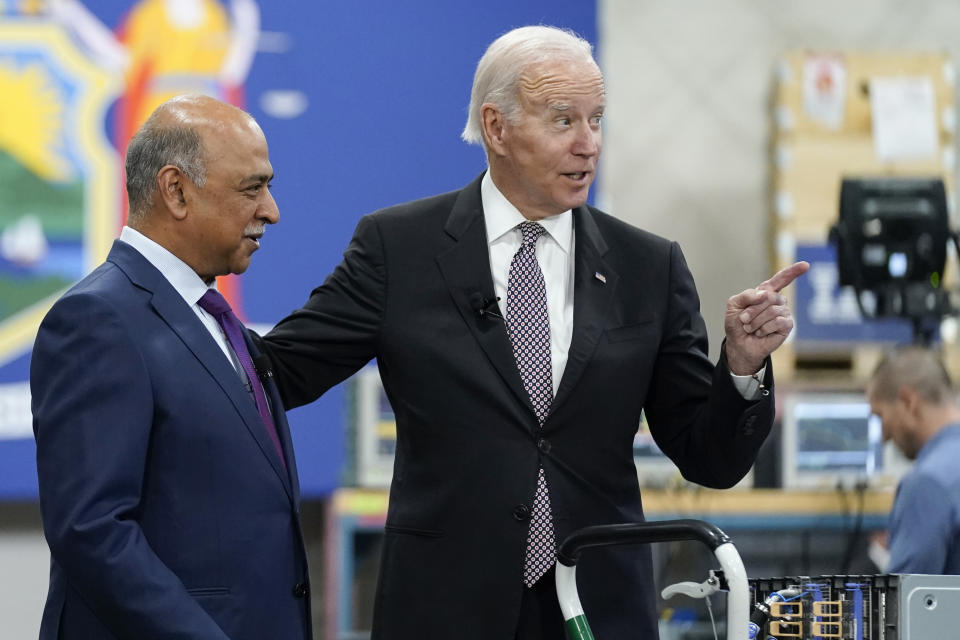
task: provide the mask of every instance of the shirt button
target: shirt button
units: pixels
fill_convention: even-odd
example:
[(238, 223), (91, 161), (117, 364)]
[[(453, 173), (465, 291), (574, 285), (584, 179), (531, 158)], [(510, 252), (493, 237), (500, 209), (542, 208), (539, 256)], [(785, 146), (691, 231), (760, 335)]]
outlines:
[(309, 592), (309, 586), (305, 583), (299, 583), (294, 586), (293, 591), (293, 595), (298, 598), (305, 597)]
[(520, 521), (524, 520), (528, 518), (530, 514), (530, 510), (528, 506), (524, 504), (520, 504), (515, 507), (513, 511), (513, 516), (516, 520)]
[(545, 438), (540, 438), (537, 443), (538, 448), (543, 454), (549, 453), (552, 447), (551, 443)]

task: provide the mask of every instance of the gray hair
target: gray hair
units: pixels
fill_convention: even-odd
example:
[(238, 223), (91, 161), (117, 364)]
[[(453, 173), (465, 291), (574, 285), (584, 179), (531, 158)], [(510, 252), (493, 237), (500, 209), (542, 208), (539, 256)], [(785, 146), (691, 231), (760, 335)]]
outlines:
[(572, 31), (549, 26), (526, 26), (509, 31), (495, 40), (488, 48), (478, 63), (473, 82), (467, 122), (461, 136), (464, 141), (473, 144), (483, 144), (481, 106), (487, 102), (497, 106), (508, 122), (516, 123), (519, 118), (521, 107), (519, 103), (518, 84), (523, 73), (528, 67), (552, 60), (571, 60), (595, 63), (590, 43)]
[(193, 183), (202, 188), (205, 183), (206, 169), (203, 140), (196, 128), (188, 124), (178, 123), (173, 125), (161, 123), (158, 112), (154, 112), (129, 143), (125, 160), (126, 184), (129, 207), (129, 218), (134, 222), (141, 221), (153, 204), (153, 198), (157, 190), (157, 175), (162, 167), (169, 165), (177, 166)]
[(877, 367), (872, 376), (869, 387), (871, 397), (881, 401), (890, 402), (896, 400), (900, 390), (905, 387), (912, 389), (925, 401), (935, 406), (941, 406), (956, 403), (956, 393), (949, 375), (942, 361), (936, 352), (926, 348), (906, 345), (886, 354)]

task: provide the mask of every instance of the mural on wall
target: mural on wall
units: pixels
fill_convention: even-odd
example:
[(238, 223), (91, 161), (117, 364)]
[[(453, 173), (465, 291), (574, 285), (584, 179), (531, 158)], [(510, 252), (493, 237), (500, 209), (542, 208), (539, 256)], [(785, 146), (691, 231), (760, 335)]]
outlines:
[(30, 347), (38, 322), (58, 294), (85, 274), (94, 259), (101, 257), (113, 234), (111, 222), (115, 218), (118, 180), (116, 153), (104, 135), (104, 115), (121, 87), (116, 74), (99, 62), (78, 37), (46, 11), (42, 3), (21, 3), (26, 10), (13, 16), (7, 11), (0, 22), (0, 117), (0, 364)]
[[(126, 215), (122, 185), (122, 161), (128, 140), (157, 105), (176, 94), (200, 92), (243, 106), (243, 84), (255, 52), (260, 12), (254, 0), (235, 0), (227, 6), (215, 0), (145, 0), (133, 4), (115, 34), (77, 1), (26, 2), (5, 4), (0, 24), (0, 134), (0, 364), (30, 346), (38, 322), (56, 296), (104, 258)], [(236, 308), (243, 310), (235, 280), (226, 278), (220, 286)], [(113, 124), (107, 125), (107, 111), (113, 106)], [(109, 127), (113, 144), (105, 137)]]
[[(243, 84), (254, 56), (259, 28), (259, 8), (254, 0), (145, 0), (134, 2), (114, 30), (109, 28), (79, 0), (19, 1), (0, 3), (0, 162), (0, 371), (29, 352), (40, 320), (58, 296), (103, 260), (127, 216), (122, 161), (130, 137), (161, 101), (182, 93), (202, 92), (243, 107)], [(32, 439), (27, 375), (12, 375), (16, 380), (0, 383), (0, 441)], [(220, 288), (242, 316), (243, 310), (238, 278), (221, 278)]]

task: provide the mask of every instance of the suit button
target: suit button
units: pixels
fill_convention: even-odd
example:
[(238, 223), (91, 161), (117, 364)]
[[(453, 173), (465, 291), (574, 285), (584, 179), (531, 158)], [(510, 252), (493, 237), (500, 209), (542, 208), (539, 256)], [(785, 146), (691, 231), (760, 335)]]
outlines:
[(309, 586), (305, 583), (297, 583), (293, 589), (293, 595), (298, 598), (305, 597), (309, 592)]
[(513, 511), (513, 515), (516, 520), (521, 521), (527, 519), (530, 515), (530, 510), (528, 506), (524, 504), (520, 504), (515, 507)]
[(538, 448), (543, 454), (549, 453), (552, 447), (551, 443), (545, 438), (540, 438), (537, 443)]

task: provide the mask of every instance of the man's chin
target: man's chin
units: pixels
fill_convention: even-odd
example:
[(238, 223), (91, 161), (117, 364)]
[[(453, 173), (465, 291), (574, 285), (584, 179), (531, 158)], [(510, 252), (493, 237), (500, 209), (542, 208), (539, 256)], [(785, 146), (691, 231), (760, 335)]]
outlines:
[(567, 204), (566, 209), (575, 209), (584, 205), (587, 204), (588, 198), (588, 193), (584, 193), (581, 197), (579, 194), (575, 195), (568, 199), (566, 203)]
[(572, 209), (585, 205), (588, 201), (590, 185), (589, 184), (580, 188), (569, 191), (566, 200), (567, 208)]
[(231, 266), (230, 273), (234, 275), (239, 275), (245, 272), (249, 268), (252, 258), (248, 257), (244, 259), (239, 259), (234, 262)]

